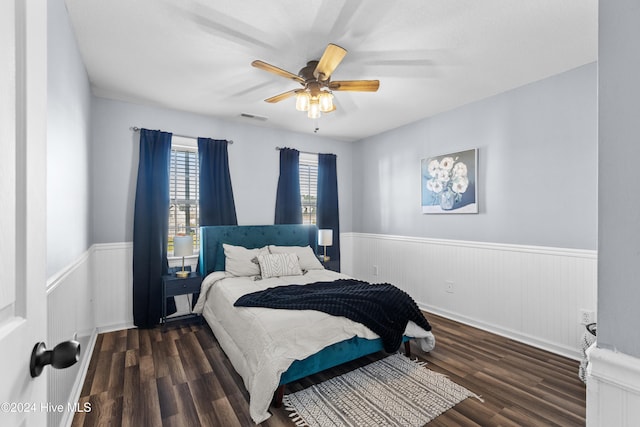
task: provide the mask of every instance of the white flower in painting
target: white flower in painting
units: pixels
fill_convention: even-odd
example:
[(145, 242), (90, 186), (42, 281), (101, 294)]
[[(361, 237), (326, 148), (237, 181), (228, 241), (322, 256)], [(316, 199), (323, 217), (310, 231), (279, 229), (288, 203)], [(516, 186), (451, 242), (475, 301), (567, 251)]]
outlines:
[(437, 180), (441, 182), (445, 185), (450, 179), (449, 171), (442, 169), (438, 172)]
[(447, 200), (457, 203), (461, 202), (463, 195), (467, 190), (470, 184), (467, 165), (463, 162), (459, 161), (459, 156), (446, 156), (440, 159), (429, 159), (427, 166), (428, 175), (424, 173), (425, 185), (426, 189), (430, 194), (431, 199), (428, 203), (432, 205), (436, 205), (440, 204), (443, 209), (452, 209), (453, 205), (446, 208), (442, 204), (443, 196), (447, 196)]
[(444, 187), (441, 181), (434, 179), (430, 179), (432, 180), (428, 180), (426, 185), (428, 190), (434, 193), (441, 193), (444, 188)]
[(440, 165), (439, 161), (434, 159), (429, 162), (428, 167), (428, 172), (430, 176), (434, 177), (437, 175), (439, 168), (440, 170)]
[(440, 167), (446, 171), (450, 171), (452, 169), (455, 160), (451, 157), (444, 157), (440, 163)]
[(464, 193), (467, 189), (469, 182), (468, 178), (466, 176), (462, 176), (454, 177), (451, 188), (455, 193), (460, 194)]
[(465, 164), (461, 162), (457, 162), (454, 166), (452, 170), (452, 175), (455, 177), (466, 177), (467, 175), (467, 168)]

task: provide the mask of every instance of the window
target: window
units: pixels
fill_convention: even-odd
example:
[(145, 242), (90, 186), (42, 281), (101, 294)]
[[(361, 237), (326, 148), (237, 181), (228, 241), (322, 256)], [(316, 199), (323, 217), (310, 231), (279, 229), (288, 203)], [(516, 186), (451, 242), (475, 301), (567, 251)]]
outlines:
[(300, 153), (299, 160), (299, 170), (300, 186), (302, 210), (302, 224), (316, 224), (317, 198), (318, 159), (318, 155), (309, 153)]
[(194, 254), (199, 251), (200, 238), (199, 233), (199, 169), (197, 140), (188, 138), (173, 136), (172, 141), (169, 177), (170, 177), (169, 194), (170, 201), (169, 212), (168, 255), (173, 255), (173, 237), (177, 234), (187, 234), (193, 236), (194, 244)]

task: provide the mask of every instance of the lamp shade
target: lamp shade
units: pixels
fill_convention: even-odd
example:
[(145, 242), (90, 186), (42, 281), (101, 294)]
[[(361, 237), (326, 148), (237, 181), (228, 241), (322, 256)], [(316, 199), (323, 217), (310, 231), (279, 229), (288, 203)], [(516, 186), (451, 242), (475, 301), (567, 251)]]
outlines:
[(333, 230), (331, 229), (320, 229), (318, 233), (318, 244), (321, 246), (332, 246)]
[(306, 92), (305, 91), (301, 91), (296, 94), (296, 109), (299, 111), (308, 111), (309, 107), (310, 99), (310, 95)]
[(320, 106), (319, 102), (317, 98), (315, 99), (311, 98), (308, 110), (308, 117), (314, 119), (320, 118), (321, 116)]
[(333, 95), (329, 92), (324, 91), (319, 94), (319, 101), (320, 111), (323, 112), (328, 112), (332, 111), (334, 107), (332, 99), (333, 99)]
[(174, 236), (174, 256), (178, 257), (182, 257), (189, 256), (193, 255), (193, 239), (191, 235), (185, 236)]

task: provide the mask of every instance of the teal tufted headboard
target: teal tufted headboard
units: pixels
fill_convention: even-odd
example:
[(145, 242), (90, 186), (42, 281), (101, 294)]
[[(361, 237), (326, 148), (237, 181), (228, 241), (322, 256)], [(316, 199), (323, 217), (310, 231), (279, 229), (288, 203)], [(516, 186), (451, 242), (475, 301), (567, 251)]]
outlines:
[(225, 258), (222, 243), (238, 246), (242, 246), (250, 249), (262, 247), (268, 245), (291, 246), (310, 246), (317, 253), (317, 227), (313, 225), (285, 224), (281, 225), (224, 226), (204, 226), (200, 228), (201, 236), (199, 271), (204, 276), (214, 271), (225, 271)]

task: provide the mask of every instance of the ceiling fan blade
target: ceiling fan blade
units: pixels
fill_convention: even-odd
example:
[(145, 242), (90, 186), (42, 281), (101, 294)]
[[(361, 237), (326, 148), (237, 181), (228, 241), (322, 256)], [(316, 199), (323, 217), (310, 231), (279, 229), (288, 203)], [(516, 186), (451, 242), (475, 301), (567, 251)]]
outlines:
[(374, 92), (378, 90), (379, 86), (379, 80), (355, 80), (351, 81), (333, 81), (329, 83), (329, 89), (336, 91), (353, 91)]
[(304, 85), (304, 79), (303, 79), (297, 75), (277, 67), (260, 60), (254, 60), (251, 65), (262, 70), (273, 73), (280, 76), (296, 81)]
[(323, 54), (314, 71), (314, 76), (321, 81), (325, 81), (329, 79), (331, 75), (347, 53), (347, 51), (343, 48), (334, 44), (329, 44)]
[(230, 15), (222, 13), (221, 8), (216, 8), (199, 3), (206, 3), (204, 2), (173, 2), (175, 5), (167, 3), (166, 5), (172, 13), (187, 20), (191, 21), (198, 25), (201, 29), (217, 37), (221, 37), (230, 41), (244, 45), (250, 44), (274, 53), (278, 52), (276, 44), (266, 42), (270, 39), (274, 39), (272, 35), (266, 32), (260, 30), (241, 19), (237, 19)]
[(275, 103), (276, 103), (295, 95), (299, 90), (300, 89), (295, 89), (297, 90), (291, 90), (274, 96), (264, 100), (266, 101), (264, 102)]

